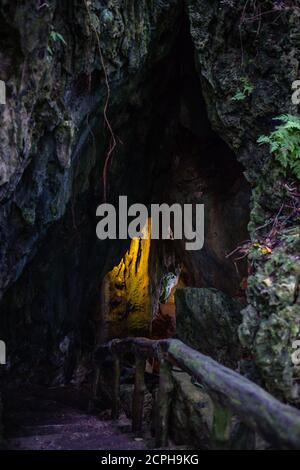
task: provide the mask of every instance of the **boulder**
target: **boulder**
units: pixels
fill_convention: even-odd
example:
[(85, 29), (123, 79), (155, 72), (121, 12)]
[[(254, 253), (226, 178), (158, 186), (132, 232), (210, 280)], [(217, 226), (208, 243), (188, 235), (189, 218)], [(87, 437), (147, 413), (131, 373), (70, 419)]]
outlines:
[(188, 345), (204, 354), (208, 355), (225, 365), (230, 366), (235, 366), (240, 356), (240, 346), (238, 336), (238, 327), (241, 321), (240, 312), (241, 304), (223, 293), (213, 288), (185, 288), (177, 290), (175, 296), (177, 328), (177, 337)]

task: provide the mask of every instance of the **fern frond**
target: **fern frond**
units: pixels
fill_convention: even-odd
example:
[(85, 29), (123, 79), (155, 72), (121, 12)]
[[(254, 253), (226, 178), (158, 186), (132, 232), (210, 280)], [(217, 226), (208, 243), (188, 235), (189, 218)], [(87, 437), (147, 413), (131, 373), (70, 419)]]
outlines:
[(269, 145), (271, 154), (274, 154), (276, 159), (285, 170), (291, 170), (296, 177), (300, 180), (300, 117), (287, 114), (283, 114), (273, 119), (281, 122), (269, 136), (261, 135), (257, 141), (260, 145)]

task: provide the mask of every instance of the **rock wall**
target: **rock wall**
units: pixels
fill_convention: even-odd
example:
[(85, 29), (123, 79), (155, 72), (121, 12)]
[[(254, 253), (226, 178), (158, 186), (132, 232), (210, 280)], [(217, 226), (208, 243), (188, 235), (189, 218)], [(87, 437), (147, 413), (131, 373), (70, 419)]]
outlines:
[[(22, 3), (2, 0), (0, 8), (0, 77), (7, 85), (7, 105), (0, 108), (0, 297), (0, 336), (7, 341), (10, 367), (24, 379), (35, 377), (45, 382), (69, 380), (84, 351), (93, 349), (101, 283), (104, 275), (117, 265), (128, 248), (128, 243), (97, 242), (95, 235), (95, 208), (103, 199), (103, 171), (111, 141), (116, 138), (117, 148), (111, 160), (107, 184), (111, 202), (120, 194), (128, 194), (130, 202), (150, 202), (160, 197), (173, 168), (177, 176), (181, 170), (176, 164), (178, 153), (174, 151), (175, 136), (189, 140), (196, 136), (203, 150), (214, 133), (225, 152), (234, 155), (252, 188), (250, 241), (242, 254), (249, 257), (248, 308), (239, 332), (246, 356), (253, 360), (265, 384), (271, 391), (288, 400), (299, 401), (298, 372), (292, 365), (290, 357), (292, 341), (299, 333), (299, 219), (289, 216), (290, 188), (297, 192), (300, 184), (290, 175), (283, 175), (266, 147), (257, 145), (257, 138), (274, 128), (273, 118), (284, 113), (297, 114), (298, 110), (291, 102), (291, 84), (299, 75), (299, 11), (292, 2), (247, 2), (207, 0), (135, 0), (26, 2)], [(219, 252), (240, 243), (247, 234), (247, 191), (244, 182), (238, 190), (233, 177), (231, 199), (237, 208), (231, 214), (237, 227), (242, 222), (237, 238), (232, 241), (229, 223), (226, 243), (211, 244), (204, 256), (184, 258), (189, 285), (231, 290), (233, 278), (235, 290), (243, 276), (236, 276), (234, 267)], [(150, 263), (153, 297), (161, 274), (168, 263), (163, 256)], [(192, 87), (183, 86), (186, 66), (188, 54), (192, 57), (196, 77)], [(285, 206), (279, 216), (287, 218), (286, 224), (268, 240), (270, 232), (266, 222), (273, 226), (283, 202)], [(110, 91), (108, 117), (114, 136), (104, 127), (104, 107)], [(217, 223), (227, 210), (221, 212), (219, 198), (211, 207)], [(206, 104), (182, 94), (198, 89)], [(232, 168), (232, 158), (221, 166), (225, 181)], [(177, 258), (183, 258), (178, 246)], [(219, 277), (215, 274), (223, 269), (224, 274)], [(238, 208), (246, 208), (239, 216)]]
[(174, 46), (182, 7), (178, 1), (146, 2), (85, 2), (80, 0), (71, 3), (67, 1), (38, 2), (30, 1), (23, 5), (12, 2), (1, 2), (1, 79), (5, 80), (7, 89), (7, 105), (1, 107), (1, 151), (0, 224), (1, 228), (0, 275), (1, 310), (0, 327), (1, 336), (7, 343), (10, 369), (22, 380), (36, 379), (45, 382), (70, 380), (75, 366), (85, 350), (93, 350), (96, 330), (94, 318), (98, 313), (102, 277), (117, 264), (128, 247), (128, 242), (98, 242), (95, 234), (96, 208), (103, 200), (103, 171), (111, 136), (104, 124), (104, 108), (108, 93), (106, 75), (109, 79), (110, 96), (108, 118), (119, 141), (110, 176), (110, 199), (114, 200), (114, 193), (129, 194), (130, 201), (144, 202), (151, 188), (154, 155), (148, 149), (149, 134), (163, 129), (153, 110), (158, 109), (164, 123), (169, 109), (169, 96), (165, 97), (165, 86), (173, 72), (174, 63), (167, 58)]
[[(299, 336), (300, 321), (299, 312), (299, 217), (290, 208), (294, 198), (288, 187), (299, 193), (299, 182), (290, 174), (285, 175), (273, 158), (268, 155), (268, 148), (258, 146), (257, 140), (260, 135), (267, 134), (274, 128), (273, 118), (283, 114), (297, 115), (299, 110), (291, 101), (291, 84), (299, 75), (299, 37), (300, 17), (299, 10), (293, 2), (282, 2), (281, 8), (276, 2), (261, 2), (258, 6), (254, 1), (242, 6), (239, 2), (220, 2), (191, 1), (187, 6), (191, 23), (191, 32), (196, 49), (196, 59), (198, 64), (208, 111), (213, 126), (235, 152), (238, 160), (244, 164), (247, 177), (253, 187), (250, 221), (249, 227), (251, 242), (248, 247), (250, 275), (247, 294), (251, 307), (245, 313), (240, 333), (242, 343), (247, 346), (267, 388), (282, 398), (299, 404), (299, 369), (293, 366), (291, 359), (293, 341)], [(242, 91), (245, 80), (250, 86), (250, 92), (240, 100), (233, 99), (237, 91)], [(277, 217), (282, 221), (277, 228)]]
[(199, 288), (186, 288), (177, 290), (175, 295), (176, 307), (177, 333), (180, 339), (193, 348), (202, 352), (202, 353), (212, 357), (219, 362), (229, 367), (236, 368), (241, 355), (237, 331), (241, 320), (240, 316), (241, 304), (237, 301), (233, 301), (230, 297), (215, 289)]

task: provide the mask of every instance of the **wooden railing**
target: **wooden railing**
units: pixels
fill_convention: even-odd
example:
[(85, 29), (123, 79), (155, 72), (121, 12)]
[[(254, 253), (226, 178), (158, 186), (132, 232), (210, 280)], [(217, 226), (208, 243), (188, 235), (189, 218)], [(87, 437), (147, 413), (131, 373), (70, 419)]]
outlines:
[(114, 374), (112, 418), (117, 419), (120, 407), (120, 378), (121, 366), (120, 359), (124, 353), (132, 352), (136, 359), (136, 368), (133, 397), (132, 426), (134, 432), (138, 432), (142, 429), (143, 406), (145, 387), (144, 375), (146, 359), (155, 357), (160, 363), (159, 387), (156, 408), (155, 442), (157, 447), (166, 447), (168, 440), (168, 426), (172, 393), (173, 389), (172, 366), (175, 365), (196, 379), (210, 396), (215, 404), (213, 434), (213, 439), (226, 444), (229, 438), (228, 431), (231, 414), (237, 416), (242, 423), (252, 430), (257, 432), (269, 443), (275, 448), (292, 449), (300, 449), (300, 410), (280, 402), (256, 384), (232, 370), (223, 366), (212, 359), (189, 347), (180, 341), (175, 339), (155, 341), (144, 338), (128, 338), (113, 340), (105, 346), (100, 346), (95, 353), (95, 361), (100, 361), (104, 354), (111, 353), (114, 359)]

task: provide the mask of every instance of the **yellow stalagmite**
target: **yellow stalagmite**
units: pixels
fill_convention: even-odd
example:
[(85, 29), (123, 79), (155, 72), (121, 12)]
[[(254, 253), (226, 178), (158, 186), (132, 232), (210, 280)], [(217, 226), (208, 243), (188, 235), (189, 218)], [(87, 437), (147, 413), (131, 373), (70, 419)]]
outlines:
[(148, 236), (145, 238), (132, 239), (129, 250), (125, 253), (118, 266), (115, 266), (105, 277), (102, 291), (103, 299), (102, 305), (103, 307), (104, 326), (106, 338), (121, 337), (132, 335), (148, 335), (150, 331), (151, 319), (151, 305), (149, 273), (148, 269), (151, 240), (151, 224), (150, 220), (144, 230), (147, 230)]

